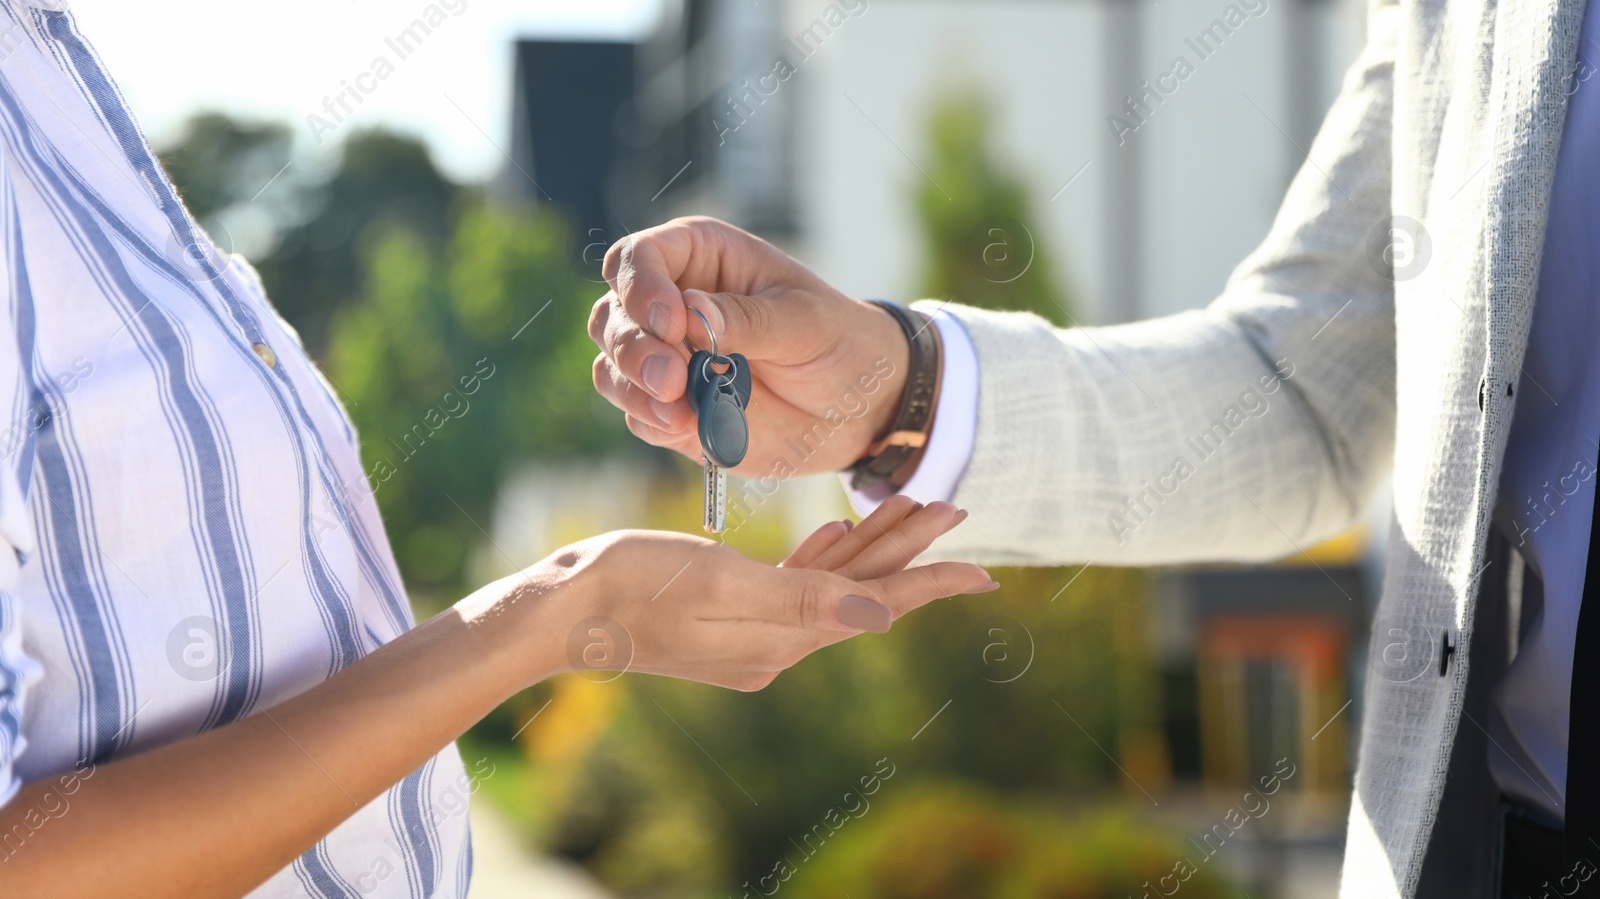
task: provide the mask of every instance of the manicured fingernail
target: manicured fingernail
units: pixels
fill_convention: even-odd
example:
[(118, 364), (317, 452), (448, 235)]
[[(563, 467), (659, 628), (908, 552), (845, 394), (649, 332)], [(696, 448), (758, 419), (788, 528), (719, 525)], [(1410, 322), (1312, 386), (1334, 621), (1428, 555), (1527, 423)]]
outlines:
[(951, 528), (959, 524), (967, 518), (969, 514), (967, 510), (962, 509), (957, 511), (951, 522)]
[(853, 529), (854, 525), (853, 520), (847, 518), (842, 520), (846, 528), (847, 532)]
[(715, 334), (720, 337), (726, 331), (725, 320), (718, 305), (712, 300), (710, 296), (702, 291), (692, 289), (684, 292), (685, 302), (705, 314)]
[(1000, 588), (1000, 583), (991, 581), (986, 584), (973, 588), (961, 591), (962, 594), (977, 594), (991, 592)]
[(672, 422), (672, 405), (656, 400), (651, 400), (652, 411), (655, 416), (662, 425), (671, 427)]
[(667, 340), (667, 335), (670, 329), (671, 321), (670, 314), (665, 306), (659, 303), (654, 303), (650, 307), (647, 318), (648, 327), (655, 336), (663, 340)]
[(837, 614), (838, 621), (845, 626), (864, 631), (883, 633), (889, 630), (892, 617), (890, 609), (874, 601), (864, 597), (850, 595), (842, 598)]
[(665, 356), (655, 355), (647, 358), (641, 368), (641, 374), (644, 385), (650, 392), (659, 396), (665, 384), (670, 368), (670, 362)]

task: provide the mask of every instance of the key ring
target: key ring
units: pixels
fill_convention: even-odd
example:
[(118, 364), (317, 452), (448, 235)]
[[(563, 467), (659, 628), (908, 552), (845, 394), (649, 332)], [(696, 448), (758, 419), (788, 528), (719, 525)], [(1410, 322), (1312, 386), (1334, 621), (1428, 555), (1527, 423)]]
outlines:
[[(737, 361), (730, 357), (715, 355), (710, 355), (702, 361), (701, 377), (708, 382), (712, 381), (713, 374), (720, 379), (725, 377), (726, 381), (718, 386), (728, 386), (736, 383), (737, 371)], [(713, 368), (708, 375), (708, 366), (714, 363), (719, 365), (724, 364), (729, 365), (729, 370), (725, 372), (716, 372)]]
[[(712, 328), (706, 315), (695, 307), (685, 307), (700, 318), (711, 341), (711, 354), (715, 357), (720, 356), (716, 334)], [(692, 353), (695, 349), (689, 339), (686, 332), (684, 342), (686, 346)]]
[[(701, 319), (711, 343), (710, 356), (703, 361), (701, 377), (708, 382), (712, 381), (711, 374), (728, 379), (721, 386), (727, 386), (734, 383), (737, 375), (737, 362), (731, 358), (720, 354), (717, 337), (706, 315), (695, 307), (685, 307)], [(713, 369), (708, 370), (707, 365), (729, 365), (729, 370), (725, 372), (717, 372)], [(685, 345), (693, 352), (694, 348), (686, 333), (684, 340)]]

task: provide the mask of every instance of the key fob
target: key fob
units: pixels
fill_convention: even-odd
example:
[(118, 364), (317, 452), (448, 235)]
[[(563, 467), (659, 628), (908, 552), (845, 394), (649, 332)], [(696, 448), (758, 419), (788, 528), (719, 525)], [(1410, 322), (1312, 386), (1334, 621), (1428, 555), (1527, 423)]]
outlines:
[(693, 412), (698, 415), (700, 411), (700, 405), (701, 399), (708, 385), (707, 374), (712, 374), (707, 363), (712, 355), (709, 351), (702, 350), (694, 353), (690, 358), (688, 366), (688, 382), (686, 390), (686, 396)]
[(732, 361), (734, 368), (733, 375), (734, 379), (732, 387), (736, 393), (741, 409), (747, 409), (749, 405), (753, 380), (750, 366), (746, 358), (741, 354), (734, 353), (727, 356)]
[(748, 426), (741, 402), (733, 385), (720, 388), (713, 382), (708, 384), (699, 402), (698, 417), (698, 434), (702, 449), (707, 458), (722, 468), (732, 469), (741, 463), (747, 452), (749, 439)]

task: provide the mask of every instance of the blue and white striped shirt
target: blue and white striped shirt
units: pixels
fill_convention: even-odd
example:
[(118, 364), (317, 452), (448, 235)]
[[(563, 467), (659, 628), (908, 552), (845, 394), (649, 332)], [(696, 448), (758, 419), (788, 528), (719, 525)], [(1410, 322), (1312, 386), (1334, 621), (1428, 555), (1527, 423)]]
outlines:
[[(0, 303), (0, 543), (0, 636), (0, 805), (12, 801), (22, 783), (65, 774), (92, 778), (95, 764), (217, 728), (301, 693), (413, 626), (407, 600), (343, 410), (244, 260), (219, 254), (194, 225), (112, 81), (60, 2), (0, 1)], [(267, 897), (464, 897), (472, 863), (465, 804), (474, 785), (453, 745), (363, 809), (252, 895)], [(0, 838), (0, 871), (38, 829), (51, 827), (70, 792)]]

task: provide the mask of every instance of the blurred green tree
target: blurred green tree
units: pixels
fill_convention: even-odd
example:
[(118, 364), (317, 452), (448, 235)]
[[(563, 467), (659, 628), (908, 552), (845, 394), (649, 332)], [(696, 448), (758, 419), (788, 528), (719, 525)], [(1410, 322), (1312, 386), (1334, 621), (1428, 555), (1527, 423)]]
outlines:
[(588, 371), (594, 352), (584, 326), (597, 289), (574, 269), (571, 237), (563, 220), (549, 211), (491, 206), (478, 190), (454, 183), (437, 169), (424, 145), (412, 138), (380, 130), (354, 131), (344, 144), (336, 166), (319, 176), (312, 165), (292, 155), (289, 130), (282, 125), (245, 123), (218, 113), (194, 117), (161, 158), (193, 215), (215, 233), (250, 210), (263, 209), (272, 238), (254, 261), (275, 306), (296, 329), (324, 370), (357, 427), (368, 483), (347, 487), (374, 492), (412, 597), (427, 607), (429, 596), (452, 597), (467, 587), (469, 549), (483, 545), (498, 488), (511, 465), (528, 458), (561, 458), (625, 446), (646, 454), (592, 391)]
[(339, 163), (330, 176), (300, 187), (295, 219), (285, 223), (272, 251), (255, 262), (269, 294), (284, 317), (294, 322), (313, 357), (324, 358), (334, 317), (362, 288), (371, 248), (363, 246), (364, 239), (400, 228), (432, 248), (446, 243), (457, 222), (451, 208), (471, 191), (450, 180), (436, 168), (425, 146), (413, 138), (376, 129), (353, 132), (343, 145)]
[[(1031, 219), (1028, 197), (1035, 195), (1023, 178), (1008, 171), (989, 146), (997, 105), (978, 87), (958, 87), (940, 92), (927, 115), (930, 178), (919, 183), (917, 193), (926, 264), (919, 294), (978, 307), (1033, 312), (1060, 325), (1073, 320), (1069, 296), (1058, 283), (1053, 262)], [(1160, 686), (1147, 647), (1144, 624), (1150, 582), (1138, 572), (1019, 567), (991, 569), (1002, 586), (1000, 602), (1020, 601), (1013, 613), (1023, 622), (1038, 622), (1043, 614), (1058, 631), (1041, 642), (1041, 651), (1094, 659), (1090, 667), (1045, 680), (1078, 687), (1101, 683), (1070, 700), (1091, 717), (1085, 725), (1065, 699), (1051, 704), (1113, 755), (1124, 768), (1135, 769), (1158, 789), (1170, 777), (1161, 730)], [(937, 627), (928, 615), (908, 621), (923, 645), (949, 645), (949, 635), (987, 629), (975, 602), (958, 603), (965, 620)], [(977, 714), (1022, 719), (1041, 697), (1018, 690), (997, 693)], [(1098, 758), (1070, 753), (1061, 762), (1082, 772), (1106, 773)], [(994, 751), (967, 739), (965, 746), (952, 747), (958, 758), (995, 760)], [(1008, 763), (984, 768), (1014, 786), (1011, 773), (1029, 768)], [(948, 676), (948, 668), (929, 664), (921, 675), (935, 681)]]
[(585, 328), (595, 289), (571, 268), (570, 239), (564, 223), (547, 212), (496, 207), (470, 198), (461, 202), (443, 242), (388, 219), (370, 225), (359, 273), (360, 292), (332, 317), (326, 370), (343, 394), (361, 436), (363, 462), (411, 589), (455, 594), (466, 587), (468, 551), (485, 543), (494, 499), (512, 464), (530, 458), (557, 459), (617, 448), (629, 436), (618, 416), (602, 414), (588, 375), (594, 352)]
[(278, 123), (252, 123), (210, 111), (190, 118), (175, 141), (161, 152), (162, 161), (193, 216), (225, 251), (240, 250), (251, 258), (279, 312), (296, 327), (313, 358), (325, 358), (331, 322), (339, 310), (356, 299), (363, 286), (364, 238), (375, 234), (373, 224), (403, 228), (430, 245), (443, 244), (455, 225), (452, 208), (461, 197), (476, 193), (450, 180), (436, 168), (425, 146), (414, 138), (379, 129), (355, 131), (341, 146), (338, 160), (331, 166), (295, 154), (290, 128)]
[(288, 127), (280, 123), (248, 123), (214, 111), (195, 115), (186, 122), (178, 138), (161, 156), (164, 167), (180, 191), (186, 205), (197, 220), (207, 222), (226, 210), (247, 203), (291, 162), (292, 136)]
[(980, 90), (969, 86), (940, 91), (925, 120), (930, 151), (923, 164), (928, 176), (918, 182), (914, 201), (923, 238), (924, 271), (917, 287), (917, 296), (945, 298), (980, 307), (1032, 312), (1065, 326), (1070, 318), (1068, 301), (1051, 258), (1032, 219), (1030, 197), (1037, 195), (1023, 178), (1006, 169), (990, 147), (995, 103)]

